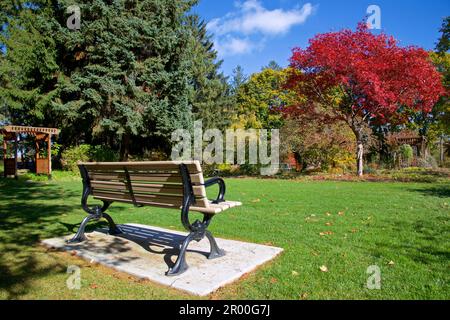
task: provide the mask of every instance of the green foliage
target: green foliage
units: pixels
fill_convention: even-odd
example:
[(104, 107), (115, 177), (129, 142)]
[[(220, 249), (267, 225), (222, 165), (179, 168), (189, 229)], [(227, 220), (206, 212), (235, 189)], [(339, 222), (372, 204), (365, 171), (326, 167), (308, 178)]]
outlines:
[(236, 97), (236, 104), (237, 112), (233, 120), (233, 128), (271, 129), (280, 128), (283, 124), (281, 109), (294, 103), (297, 96), (292, 92), (283, 88), (283, 86), (288, 76), (288, 69), (276, 70), (267, 68), (262, 71), (254, 74), (244, 83), (239, 85)]
[(449, 51), (450, 47), (450, 15), (443, 20), (442, 25), (440, 31), (442, 35), (436, 47), (436, 50), (440, 53), (445, 53)]
[(413, 148), (408, 144), (404, 144), (400, 146), (399, 151), (400, 154), (405, 161), (411, 161), (413, 158)]
[(296, 157), (297, 161), (302, 165), (303, 169), (312, 168), (335, 173), (342, 173), (354, 169), (355, 158), (352, 150), (354, 143), (354, 138), (350, 129), (345, 126), (337, 124), (328, 124), (316, 119), (302, 118), (304, 117), (295, 118), (287, 117), (284, 125), (280, 131), (280, 154), (282, 159), (286, 159), (293, 153)]
[(276, 61), (272, 60), (273, 61), (270, 61), (268, 65), (262, 68), (262, 70), (269, 69), (271, 69), (277, 71), (281, 71), (283, 69)]
[(399, 147), (399, 153), (404, 164), (405, 164), (408, 166), (409, 166), (413, 158), (413, 148), (408, 144), (404, 144)]
[(61, 162), (64, 169), (75, 172), (78, 171), (77, 163), (78, 161), (85, 162), (90, 161), (91, 146), (86, 144), (81, 145), (72, 147), (67, 149), (62, 152)]
[(232, 74), (231, 84), (231, 89), (234, 95), (236, 95), (242, 85), (248, 81), (248, 77), (244, 72), (244, 68), (243, 70), (242, 66), (238, 65), (237, 67), (233, 69)]
[(224, 129), (230, 125), (230, 120), (233, 101), (230, 92), (231, 89), (226, 77), (219, 70), (223, 61), (217, 61), (217, 51), (214, 49), (212, 40), (206, 29), (206, 23), (200, 20), (198, 16), (191, 16), (189, 19), (189, 25), (192, 30), (193, 35), (190, 42), (192, 53), (192, 66), (191, 70), (192, 74), (191, 97), (192, 109), (195, 120), (202, 120), (203, 125), (203, 129), (214, 128)]
[(61, 157), (61, 162), (64, 169), (76, 172), (78, 171), (77, 162), (79, 161), (84, 162), (88, 161), (103, 162), (111, 162), (118, 161), (119, 156), (118, 153), (112, 150), (108, 147), (103, 145), (99, 145), (93, 146), (86, 144), (82, 144), (78, 146), (74, 146), (63, 151)]
[(106, 146), (102, 145), (95, 145), (97, 146), (92, 146), (89, 151), (89, 155), (91, 159), (92, 160), (98, 162), (115, 162), (119, 160), (119, 156), (118, 153)]
[(2, 6), (3, 31), (0, 35), (0, 41), (6, 48), (6, 55), (2, 57), (2, 62), (0, 66), (0, 95), (2, 99), (2, 114), (9, 122), (28, 125), (38, 125), (43, 123), (51, 101), (56, 96), (55, 78), (59, 71), (57, 61), (56, 44), (54, 39), (49, 35), (50, 27), (45, 13), (39, 14), (34, 10), (24, 5), (25, 1), (19, 1), (16, 7), (11, 2)]
[(155, 0), (131, 1), (81, 0), (76, 2), (82, 13), (80, 30), (74, 31), (66, 27), (67, 14), (66, 9), (73, 1), (58, 0), (54, 1), (34, 1), (33, 7), (21, 1), (1, 5), (1, 29), (0, 42), (6, 46), (6, 54), (1, 56), (0, 74), (1, 118), (16, 124), (52, 126), (62, 128), (60, 139), (65, 146), (83, 143), (106, 144), (115, 149), (121, 149), (121, 159), (127, 158), (133, 147), (137, 153), (142, 152), (142, 141), (170, 150), (169, 138), (173, 130), (180, 128), (191, 129), (193, 117), (205, 119), (206, 126), (223, 126), (223, 117), (215, 117), (219, 110), (229, 109), (228, 88), (225, 77), (219, 73), (220, 62), (216, 62), (216, 53), (206, 32), (205, 24), (188, 13), (196, 0)]
[(51, 146), (51, 153), (52, 157), (58, 156), (60, 152), (62, 145), (56, 142), (53, 142)]

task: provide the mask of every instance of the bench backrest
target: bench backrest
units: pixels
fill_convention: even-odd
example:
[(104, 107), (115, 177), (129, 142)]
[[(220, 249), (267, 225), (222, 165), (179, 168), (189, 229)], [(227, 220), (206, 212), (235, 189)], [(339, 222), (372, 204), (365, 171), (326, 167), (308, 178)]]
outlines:
[(138, 205), (175, 208), (179, 208), (182, 204), (184, 191), (182, 174), (180, 170), (180, 165), (184, 164), (188, 171), (196, 201), (195, 207), (208, 207), (203, 175), (199, 161), (162, 161), (160, 162), (117, 162), (109, 163), (105, 162), (95, 163), (79, 163), (80, 170), (87, 176), (91, 189), (91, 195), (96, 199), (106, 201), (132, 203)]

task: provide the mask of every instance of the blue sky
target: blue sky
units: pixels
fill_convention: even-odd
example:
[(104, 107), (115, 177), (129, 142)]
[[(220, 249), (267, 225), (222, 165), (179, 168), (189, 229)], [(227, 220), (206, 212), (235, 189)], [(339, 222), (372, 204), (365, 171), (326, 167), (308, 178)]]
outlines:
[(400, 41), (400, 45), (415, 45), (428, 49), (433, 49), (440, 35), (439, 30), (443, 19), (450, 14), (450, 0), (370, 0), (308, 0), (304, 1), (292, 0), (202, 0), (193, 10), (209, 23), (208, 28), (210, 32), (214, 34), (215, 43), (221, 57), (224, 61), (222, 68), (226, 75), (230, 75), (232, 71), (237, 65), (241, 65), (247, 74), (258, 71), (270, 61), (274, 60), (283, 66), (287, 66), (292, 47), (307, 47), (308, 40), (316, 34), (346, 28), (354, 29), (358, 22), (363, 20), (370, 5), (377, 5), (381, 11), (381, 30), (386, 33), (392, 35)]

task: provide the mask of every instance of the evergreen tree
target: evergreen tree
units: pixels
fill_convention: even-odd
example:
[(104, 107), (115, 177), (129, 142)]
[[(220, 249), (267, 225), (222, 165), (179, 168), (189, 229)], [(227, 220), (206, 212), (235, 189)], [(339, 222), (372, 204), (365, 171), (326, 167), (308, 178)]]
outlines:
[(48, 26), (47, 21), (35, 13), (39, 10), (39, 2), (33, 5), (24, 1), (19, 1), (15, 4), (12, 2), (2, 3), (0, 16), (2, 28), (0, 36), (0, 42), (3, 47), (3, 54), (0, 66), (0, 91), (2, 111), (8, 122), (27, 125), (40, 125), (47, 124), (44, 119), (47, 106), (56, 93), (56, 76), (58, 69), (56, 62), (56, 45), (52, 38), (42, 32)]
[(244, 73), (244, 70), (239, 64), (232, 72), (231, 86), (231, 90), (233, 94), (237, 94), (238, 91), (241, 86), (248, 80), (248, 76)]
[(193, 56), (191, 97), (194, 116), (196, 120), (202, 120), (204, 128), (218, 128), (223, 129), (229, 126), (230, 122), (230, 112), (232, 104), (229, 85), (225, 76), (219, 71), (222, 63), (217, 57), (217, 52), (214, 48), (214, 44), (206, 28), (206, 23), (194, 14), (189, 20), (193, 35), (191, 42)]
[(283, 69), (276, 61), (272, 60), (271, 60), (268, 65), (262, 68), (262, 72), (263, 71), (267, 69), (270, 69), (276, 71), (281, 71)]
[(450, 16), (444, 19), (442, 23), (442, 27), (441, 27), (440, 31), (442, 35), (437, 44), (436, 49), (437, 52), (442, 54), (448, 52), (450, 48)]
[(192, 33), (188, 25), (188, 12), (197, 1), (179, 0), (151, 0), (133, 1), (81, 0), (76, 2), (81, 12), (81, 30), (70, 30), (66, 24), (69, 14), (65, 11), (72, 1), (48, 1), (42, 0), (2, 6), (1, 20), (3, 18), (1, 43), (5, 44), (6, 51), (0, 71), (1, 87), (1, 96), (5, 98), (12, 121), (19, 124), (62, 126), (61, 137), (66, 144), (85, 142), (107, 143), (116, 148), (120, 147), (122, 159), (126, 160), (134, 142), (141, 151), (140, 141), (158, 141), (169, 152), (170, 144), (168, 140), (172, 131), (179, 128), (190, 128), (192, 123), (190, 100), (193, 57), (190, 44)]

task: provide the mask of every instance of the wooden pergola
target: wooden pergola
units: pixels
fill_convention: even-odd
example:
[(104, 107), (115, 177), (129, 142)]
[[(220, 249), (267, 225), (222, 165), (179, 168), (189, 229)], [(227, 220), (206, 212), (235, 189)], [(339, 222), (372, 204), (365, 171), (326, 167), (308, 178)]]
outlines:
[(397, 144), (400, 145), (407, 144), (416, 149), (416, 154), (421, 157), (425, 157), (426, 153), (426, 138), (422, 136), (414, 136), (409, 136), (400, 137), (396, 138), (396, 140)]
[[(0, 132), (3, 136), (3, 150), (4, 172), (5, 177), (13, 175), (17, 178), (18, 138), (19, 134), (27, 134), (35, 136), (36, 153), (35, 158), (36, 174), (46, 174), (50, 177), (52, 172), (51, 161), (51, 141), (52, 135), (58, 135), (60, 131), (59, 129), (53, 128), (33, 127), (23, 126), (8, 125), (0, 128)], [(39, 142), (47, 142), (47, 157), (40, 157), (40, 149)], [(8, 157), (8, 142), (13, 142), (13, 157)]]

